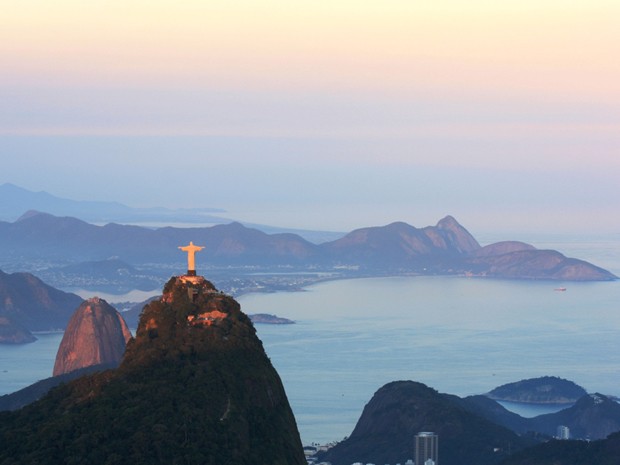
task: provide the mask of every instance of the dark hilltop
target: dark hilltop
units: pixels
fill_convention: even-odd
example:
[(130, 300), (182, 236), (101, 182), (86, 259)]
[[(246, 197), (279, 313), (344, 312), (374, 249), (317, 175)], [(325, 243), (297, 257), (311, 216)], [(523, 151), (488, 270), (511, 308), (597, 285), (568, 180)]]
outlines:
[(460, 465), (464, 463), (481, 465), (494, 464), (515, 451), (536, 444), (535, 440), (520, 436), (509, 429), (492, 422), (461, 406), (450, 397), (420, 383), (409, 381), (398, 381), (387, 384), (378, 390), (365, 407), (362, 414), (350, 436), (322, 455), (320, 459), (339, 465), (349, 465), (354, 462), (371, 463), (402, 463), (414, 457), (413, 438), (420, 431), (431, 431), (439, 435), (439, 460), (442, 465)]
[(306, 463), (296, 424), (280, 379), (267, 357), (251, 323), (234, 299), (217, 291), (210, 282), (199, 276), (183, 276), (169, 279), (161, 298), (144, 307), (135, 339), (130, 340), (119, 368), (85, 376), (56, 388), (40, 400), (17, 411), (0, 413), (0, 464), (23, 464), (42, 463), (53, 464), (86, 463), (117, 464), (182, 464), (245, 465), (260, 463), (279, 465), (301, 465)]
[[(454, 395), (440, 393), (420, 383), (412, 381), (395, 381), (380, 388), (366, 405), (351, 435), (328, 450), (318, 453), (318, 458), (336, 465), (350, 465), (354, 463), (401, 464), (414, 457), (414, 436), (421, 432), (431, 431), (438, 436), (439, 463), (443, 465), (460, 465), (465, 464), (490, 465), (502, 463), (525, 465), (583, 465), (591, 463), (617, 464), (618, 455), (611, 454), (620, 444), (620, 405), (602, 394), (584, 394), (572, 406), (555, 413), (526, 418), (509, 411), (492, 399), (481, 395), (462, 398)], [(553, 439), (560, 424), (569, 429), (572, 441)], [(583, 460), (589, 451), (600, 461), (578, 461), (571, 457), (572, 452)], [(562, 457), (557, 462), (549, 457)]]

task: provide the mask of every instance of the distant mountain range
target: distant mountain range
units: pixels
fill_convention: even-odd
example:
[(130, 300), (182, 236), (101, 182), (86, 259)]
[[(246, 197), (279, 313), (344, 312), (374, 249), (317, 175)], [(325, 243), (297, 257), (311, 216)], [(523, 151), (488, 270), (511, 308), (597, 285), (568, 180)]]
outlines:
[[(44, 191), (36, 192), (28, 190), (10, 183), (0, 184), (0, 221), (6, 221), (11, 222), (22, 216), (24, 212), (31, 210), (44, 212), (61, 217), (74, 217), (93, 224), (103, 224), (112, 223), (142, 225), (148, 227), (155, 226), (181, 224), (203, 225), (226, 224), (233, 222), (232, 218), (220, 216), (227, 211), (217, 208), (189, 208), (171, 209), (162, 207), (140, 208), (131, 207), (117, 202), (99, 201), (80, 201), (58, 197)], [(248, 227), (254, 227), (267, 233), (290, 232), (299, 234), (309, 241), (317, 243), (343, 236), (341, 232), (300, 230), (267, 225), (260, 225), (245, 223)]]
[(469, 396), (457, 401), (461, 406), (472, 412), (482, 416), (495, 423), (506, 427), (519, 434), (525, 434), (531, 431), (551, 437), (555, 436), (559, 425), (569, 426), (571, 437), (579, 439), (603, 439), (612, 433), (620, 431), (620, 404), (600, 393), (593, 394), (585, 394), (573, 405), (554, 413), (540, 415), (532, 418), (525, 418), (511, 412), (495, 401), (485, 396)]
[(10, 183), (0, 184), (0, 220), (12, 221), (22, 215), (24, 211), (31, 210), (43, 211), (60, 216), (73, 216), (89, 222), (97, 223), (120, 222), (138, 222), (142, 223), (153, 222), (220, 223), (229, 223), (230, 219), (213, 215), (225, 212), (221, 209), (213, 208), (170, 209), (160, 207), (150, 208), (133, 208), (117, 202), (93, 201), (79, 201), (57, 197), (44, 191), (38, 192), (33, 192)]
[(371, 276), (409, 274), (432, 275), (460, 275), (517, 279), (543, 279), (569, 281), (600, 281), (617, 279), (610, 272), (584, 261), (566, 257), (557, 251), (537, 249), (530, 245), (518, 242), (502, 242), (481, 247), (472, 235), (451, 216), (446, 217), (433, 226), (418, 228), (401, 222), (355, 230), (336, 240), (315, 244), (295, 234), (287, 233), (270, 234), (236, 223), (195, 228), (166, 227), (155, 229), (110, 223), (100, 227), (72, 217), (59, 217), (46, 213), (29, 211), (13, 223), (0, 222), (0, 270), (35, 272), (49, 283), (58, 287), (84, 287), (84, 281), (96, 279), (112, 281), (159, 283), (175, 272), (186, 269), (185, 256), (177, 247), (190, 241), (206, 247), (198, 256), (198, 262), (214, 276), (223, 272), (239, 275), (249, 272), (335, 271), (351, 276)]

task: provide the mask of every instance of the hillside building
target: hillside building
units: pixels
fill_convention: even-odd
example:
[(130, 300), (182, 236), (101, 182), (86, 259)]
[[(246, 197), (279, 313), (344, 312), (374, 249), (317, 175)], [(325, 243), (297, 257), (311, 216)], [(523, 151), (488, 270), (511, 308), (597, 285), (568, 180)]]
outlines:
[(566, 440), (570, 439), (570, 430), (567, 426), (561, 425), (557, 427), (557, 429), (556, 438), (560, 440)]
[(414, 437), (415, 445), (414, 449), (415, 457), (414, 461), (416, 465), (439, 465), (438, 458), (438, 435), (432, 432), (420, 432)]

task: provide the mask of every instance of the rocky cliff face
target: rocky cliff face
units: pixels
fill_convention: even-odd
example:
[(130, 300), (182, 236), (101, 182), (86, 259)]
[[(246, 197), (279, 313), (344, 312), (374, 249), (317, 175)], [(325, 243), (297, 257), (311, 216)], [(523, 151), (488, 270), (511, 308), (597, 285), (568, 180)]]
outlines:
[(461, 225), (456, 220), (453, 216), (448, 215), (437, 223), (436, 229), (445, 235), (452, 247), (462, 253), (468, 254), (476, 251), (480, 249), (480, 245), (476, 239)]
[(124, 354), (126, 344), (132, 336), (125, 322), (120, 314), (104, 300), (94, 297), (82, 303), (71, 317), (58, 350), (53, 371), (53, 377), (85, 367), (102, 364), (120, 364)]
[(55, 389), (42, 399), (16, 412), (0, 413), (0, 463), (7, 459), (13, 464), (40, 463), (196, 464), (245, 465), (261, 463), (277, 465), (306, 465), (303, 450), (294, 418), (280, 379), (265, 353), (252, 324), (235, 300), (217, 291), (211, 283), (200, 277), (174, 277), (166, 284), (162, 298), (148, 304), (143, 310), (135, 338), (128, 343), (122, 363), (118, 369), (80, 378)]
[(420, 271), (432, 268), (442, 269), (447, 266), (446, 260), (450, 263), (481, 247), (478, 243), (453, 217), (449, 216), (441, 220), (436, 226), (419, 229), (402, 222), (397, 222), (381, 227), (375, 227), (358, 229), (335, 241), (321, 245), (322, 252), (332, 261), (346, 263), (354, 263), (368, 268), (376, 267), (382, 269), (389, 268), (408, 267), (414, 270)]

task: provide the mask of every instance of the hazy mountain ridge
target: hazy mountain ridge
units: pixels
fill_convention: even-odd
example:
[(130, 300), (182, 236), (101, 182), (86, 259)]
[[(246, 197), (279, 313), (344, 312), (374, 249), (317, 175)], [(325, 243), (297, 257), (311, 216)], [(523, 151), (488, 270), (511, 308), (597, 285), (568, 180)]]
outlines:
[(440, 221), (436, 226), (419, 229), (406, 223), (400, 222), (392, 223), (386, 226), (364, 228), (358, 229), (333, 242), (320, 244), (326, 255), (333, 263), (344, 263), (360, 265), (367, 269), (374, 267), (387, 268), (404, 267), (409, 266), (418, 271), (429, 266), (434, 262), (457, 258), (480, 248), (478, 242), (461, 226), (452, 217), (448, 216)]
[(146, 208), (133, 208), (118, 202), (100, 201), (78, 201), (55, 196), (44, 191), (34, 192), (9, 183), (0, 185), (0, 220), (11, 221), (20, 216), (24, 211), (31, 210), (45, 211), (58, 216), (71, 216), (81, 218), (87, 221), (98, 223), (134, 221), (143, 222), (166, 222), (173, 221), (184, 222), (215, 223), (227, 222), (231, 220), (217, 216), (213, 216), (214, 213), (223, 213), (224, 210), (215, 208), (169, 209), (160, 207)]
[[(544, 279), (568, 281), (612, 280), (617, 278), (607, 271), (581, 260), (568, 258), (556, 251), (536, 249), (524, 243), (502, 242), (481, 248), (473, 236), (452, 217), (443, 218), (437, 225), (419, 229), (402, 222), (355, 230), (339, 239), (317, 245), (291, 233), (270, 234), (235, 223), (204, 228), (178, 228), (168, 227), (157, 229), (111, 224), (96, 226), (72, 217), (56, 217), (47, 213), (29, 212), (13, 223), (0, 222), (0, 268), (32, 271), (55, 287), (90, 289), (107, 292), (126, 292), (133, 289), (152, 290), (162, 284), (173, 272), (186, 267), (184, 254), (177, 247), (190, 241), (206, 246), (199, 256), (200, 261), (230, 294), (259, 290), (295, 290), (316, 281), (344, 277), (399, 275), (459, 275), (519, 279)], [(49, 299), (51, 287), (45, 290), (39, 280), (36, 294), (32, 288), (24, 294), (24, 285), (7, 279), (3, 272), (4, 288), (0, 282), (0, 338), (6, 342), (26, 342), (33, 339), (28, 331), (63, 329), (71, 313), (79, 303), (75, 299), (62, 316), (24, 313), (22, 309), (32, 305), (31, 294)], [(14, 286), (23, 287), (10, 296), (6, 293)]]
[[(547, 440), (556, 435), (558, 425), (569, 426), (572, 437), (580, 438), (576, 440), (550, 440), (539, 445), (521, 450), (501, 462), (502, 465), (582, 465), (586, 464), (617, 465), (620, 452), (620, 404), (600, 394), (584, 395), (574, 406), (552, 414), (541, 415), (533, 418), (524, 418), (507, 410), (496, 402), (485, 396), (472, 396), (458, 400), (465, 408), (494, 422), (505, 426), (520, 434), (536, 431), (545, 436), (541, 439)], [(582, 438), (595, 439), (586, 441)]]
[(559, 425), (569, 426), (572, 438), (589, 439), (604, 439), (609, 435), (620, 430), (620, 404), (599, 393), (596, 394), (586, 394), (579, 398), (575, 404), (560, 411), (553, 413), (540, 415), (532, 418), (525, 418), (511, 412), (495, 401), (485, 396), (469, 396), (458, 400), (459, 404), (470, 411), (486, 418), (495, 423), (506, 427), (519, 434), (533, 432), (550, 437), (555, 436)]
[(170, 263), (183, 263), (183, 254), (178, 251), (177, 246), (192, 240), (196, 243), (209, 244), (202, 253), (205, 258), (218, 264), (274, 265), (298, 261), (314, 254), (317, 246), (294, 234), (282, 233), (269, 235), (258, 230), (245, 227), (239, 223), (200, 228), (179, 228), (167, 227), (156, 229), (110, 223), (99, 227), (72, 217), (56, 217), (47, 213), (32, 212), (12, 223), (0, 222), (0, 239), (11, 245), (12, 250), (5, 251), (3, 259), (7, 256), (17, 260), (41, 257), (72, 262), (101, 261), (114, 257), (132, 264), (157, 262)]
[(620, 404), (599, 393), (584, 395), (572, 406), (559, 412), (537, 416), (531, 420), (531, 429), (551, 436), (556, 434), (557, 425), (564, 425), (569, 427), (573, 438), (586, 439), (603, 439), (613, 433), (620, 431)]
[(566, 257), (559, 252), (552, 250), (526, 249), (528, 250), (518, 250), (497, 255), (491, 255), (466, 259), (465, 263), (470, 266), (471, 270), (482, 276), (512, 279), (544, 279), (566, 281), (610, 280), (615, 278), (612, 274), (601, 268), (582, 260)]
[[(96, 226), (74, 218), (58, 217), (43, 213), (31, 213), (13, 223), (0, 222), (0, 240), (8, 246), (0, 252), (0, 262), (9, 267), (35, 263), (40, 274), (54, 285), (68, 287), (66, 273), (81, 262), (92, 262), (104, 269), (109, 259), (119, 260), (138, 270), (130, 281), (137, 284), (165, 279), (172, 269), (182, 269), (184, 258), (177, 247), (191, 240), (206, 247), (200, 254), (200, 260), (214, 271), (234, 268), (250, 270), (322, 271), (347, 270), (349, 274), (366, 276), (390, 274), (456, 274), (517, 279), (585, 280), (611, 280), (617, 278), (605, 270), (580, 260), (568, 258), (556, 251), (536, 249), (525, 244), (504, 242), (482, 248), (469, 232), (449, 215), (436, 225), (419, 229), (401, 222), (383, 226), (357, 229), (339, 239), (317, 245), (291, 233), (270, 234), (235, 223), (202, 228), (178, 228), (168, 227), (157, 229), (111, 224)], [(58, 271), (59, 264), (70, 268)], [(96, 275), (98, 271), (91, 269), (87, 273)], [(65, 282), (56, 281), (60, 275)]]
[(515, 252), (518, 252), (526, 250), (536, 250), (535, 246), (519, 241), (503, 241), (491, 244), (490, 244), (480, 248), (472, 253), (471, 255), (475, 257), (481, 257), (498, 256)]
[[(91, 223), (102, 224), (112, 223), (131, 224), (140, 224), (148, 227), (169, 224), (194, 224), (198, 225), (213, 224), (230, 224), (234, 219), (213, 215), (226, 212), (218, 208), (179, 208), (173, 209), (161, 207), (135, 208), (117, 202), (101, 201), (79, 201), (57, 197), (44, 191), (36, 192), (25, 189), (10, 183), (0, 184), (0, 221), (12, 222), (21, 217), (23, 213), (30, 210), (46, 212), (59, 217), (75, 217)], [(274, 226), (245, 223), (249, 227), (255, 227), (270, 234), (277, 233), (296, 233), (316, 244), (342, 236), (341, 232), (293, 229)]]

